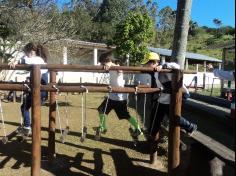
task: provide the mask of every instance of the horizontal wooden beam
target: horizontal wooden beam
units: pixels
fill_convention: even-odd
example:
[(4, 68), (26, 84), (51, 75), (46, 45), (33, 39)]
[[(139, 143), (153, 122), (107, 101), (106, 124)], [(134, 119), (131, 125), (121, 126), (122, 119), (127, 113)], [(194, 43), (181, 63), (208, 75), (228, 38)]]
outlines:
[(199, 131), (195, 131), (191, 137), (191, 138), (205, 146), (210, 150), (219, 158), (225, 162), (231, 164), (231, 165), (235, 165), (235, 151), (232, 150), (210, 137), (204, 134)]
[[(101, 92), (106, 93), (110, 92), (115, 93), (148, 93), (159, 92), (160, 90), (159, 88), (141, 87), (143, 86), (138, 87), (132, 86), (134, 87), (119, 87), (99, 86), (70, 86), (72, 85), (66, 86), (61, 86), (56, 84), (54, 85), (50, 84), (48, 85), (41, 85), (41, 90), (51, 92), (58, 92), (56, 91), (63, 92), (87, 92), (85, 91), (92, 92)], [(4, 90), (21, 91), (30, 91), (30, 86), (28, 87), (27, 88), (26, 84), (0, 84), (0, 90)]]
[[(61, 71), (80, 72), (99, 72), (104, 73), (102, 72), (107, 72), (110, 70), (115, 70), (121, 70), (125, 72), (123, 73), (148, 73), (156, 71), (152, 68), (146, 67), (136, 67), (118, 66), (114, 66), (110, 67), (108, 71), (107, 69), (106, 71), (103, 66), (84, 65), (77, 65), (79, 64), (71, 65), (53, 64), (46, 64), (44, 65), (40, 65), (41, 69), (45, 69), (57, 71)], [(16, 65), (15, 68), (10, 68), (10, 66), (6, 64), (0, 64), (0, 70), (31, 70), (33, 66), (34, 65)], [(173, 71), (172, 70), (168, 69), (162, 69), (157, 72), (160, 72), (169, 73)], [(197, 72), (192, 72), (188, 71), (183, 73), (190, 74), (196, 73)]]

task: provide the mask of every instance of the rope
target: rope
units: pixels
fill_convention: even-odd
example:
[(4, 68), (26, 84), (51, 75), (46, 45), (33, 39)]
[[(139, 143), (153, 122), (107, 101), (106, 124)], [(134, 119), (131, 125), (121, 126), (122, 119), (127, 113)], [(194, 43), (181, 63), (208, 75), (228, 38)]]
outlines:
[(104, 110), (104, 116), (105, 114), (107, 108), (110, 95), (110, 94), (112, 91), (112, 87), (110, 86), (108, 86), (109, 91), (106, 102)]
[(86, 109), (87, 109), (86, 104), (86, 94), (88, 93), (88, 89), (84, 86), (82, 84), (81, 88), (84, 88), (86, 93), (85, 92), (85, 97), (83, 97), (84, 95), (82, 91), (81, 102), (82, 106), (81, 104), (82, 112), (81, 110), (82, 114), (82, 123), (81, 142), (83, 142), (86, 137), (87, 130), (86, 123), (87, 116)]
[[(155, 113), (154, 118), (152, 122), (152, 126), (150, 132), (150, 137), (153, 130), (155, 121), (156, 121), (156, 117), (159, 106), (160, 102), (157, 100), (158, 101), (157, 104)], [(161, 93), (160, 91), (159, 97), (160, 97), (162, 92)], [(162, 87), (161, 90), (162, 91)]]
[[(24, 91), (22, 89), (21, 94), (21, 104), (23, 104), (24, 102)], [(21, 127), (23, 125), (23, 113), (20, 119), (20, 121)], [(25, 104), (24, 105), (24, 111), (25, 109)]]
[[(67, 95), (64, 96), (65, 98), (66, 105), (64, 110), (66, 121), (66, 126), (69, 127), (68, 116), (68, 104)], [(67, 94), (68, 94), (68, 93), (67, 92)]]
[[(59, 124), (60, 132), (61, 136), (63, 136), (63, 133), (61, 124), (61, 120), (59, 111), (58, 100), (57, 96), (56, 97), (56, 101), (55, 99), (56, 106), (56, 110)], [(57, 90), (57, 95), (60, 95), (59, 94), (59, 90), (55, 85), (51, 86)]]
[(0, 108), (1, 118), (3, 130), (4, 136), (4, 138), (7, 138), (5, 125), (4, 120), (4, 118), (2, 106), (1, 99), (0, 100)]
[(145, 92), (144, 97), (144, 101), (143, 114), (144, 112), (143, 117), (143, 126), (145, 129), (146, 115), (146, 103), (147, 97)]
[(135, 102), (136, 116), (137, 121), (139, 124), (138, 111), (138, 88), (136, 85), (135, 90)]
[(81, 133), (82, 137), (84, 134), (83, 134), (84, 120), (84, 106), (83, 108), (84, 104), (83, 93), (82, 91), (81, 102), (81, 110), (82, 108), (81, 113), (82, 121), (81, 125), (82, 124), (81, 128), (82, 134)]

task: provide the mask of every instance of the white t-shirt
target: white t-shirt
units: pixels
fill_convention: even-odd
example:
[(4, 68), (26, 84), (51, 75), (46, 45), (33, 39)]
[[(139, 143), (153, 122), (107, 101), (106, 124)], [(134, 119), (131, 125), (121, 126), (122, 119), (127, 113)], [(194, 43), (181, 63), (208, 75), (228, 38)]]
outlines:
[[(37, 56), (29, 57), (25, 56), (21, 59), (21, 63), (31, 65), (42, 64), (46, 64), (45, 62), (41, 57)], [(41, 75), (43, 80), (47, 83), (48, 83), (48, 70), (46, 69), (41, 69)]]
[[(118, 70), (119, 71), (114, 70), (116, 71), (111, 70), (113, 71), (109, 71), (110, 75), (110, 85), (113, 87), (124, 87), (125, 81), (123, 76), (123, 72)], [(118, 101), (126, 100), (127, 98), (127, 94), (125, 93), (110, 93), (109, 98), (109, 99), (113, 100)]]
[[(158, 100), (160, 103), (165, 104), (170, 104), (171, 98), (171, 94), (167, 93), (164, 93), (162, 91)], [(165, 63), (165, 67), (168, 69), (180, 69), (180, 66), (177, 64), (173, 62), (169, 62), (171, 63)], [(163, 87), (162, 83), (159, 81), (158, 77), (158, 73), (155, 73), (156, 83), (157, 83), (157, 87)], [(167, 82), (168, 81), (171, 81), (172, 79), (172, 73), (165, 73)]]

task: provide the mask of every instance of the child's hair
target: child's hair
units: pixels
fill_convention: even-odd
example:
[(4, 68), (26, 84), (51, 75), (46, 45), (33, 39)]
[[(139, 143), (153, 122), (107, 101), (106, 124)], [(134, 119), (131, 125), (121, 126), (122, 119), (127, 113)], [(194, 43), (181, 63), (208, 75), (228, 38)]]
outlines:
[(106, 63), (111, 62), (113, 58), (112, 57), (112, 52), (108, 52), (101, 54), (99, 58), (99, 62), (102, 63)]
[(117, 59), (113, 62), (117, 65), (121, 65), (121, 61)]
[(47, 62), (48, 56), (48, 51), (43, 45), (39, 44), (37, 45), (31, 42), (27, 44), (26, 44), (23, 50), (25, 53), (28, 53), (32, 51), (35, 51), (37, 56), (41, 57), (41, 59), (42, 57), (44, 61)]
[(30, 42), (31, 43), (26, 44), (23, 49), (24, 52), (27, 53), (31, 52), (33, 49), (33, 51), (37, 51), (37, 47), (34, 43)]

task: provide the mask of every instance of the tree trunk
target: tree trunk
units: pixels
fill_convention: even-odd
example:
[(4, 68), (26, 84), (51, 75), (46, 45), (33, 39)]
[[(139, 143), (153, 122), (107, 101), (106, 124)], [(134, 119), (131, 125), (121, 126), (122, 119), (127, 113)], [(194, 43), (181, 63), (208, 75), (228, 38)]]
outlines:
[[(180, 89), (182, 86), (183, 82), (182, 78), (179, 73), (179, 77), (175, 81), (176, 91), (178, 92), (172, 92), (177, 94), (176, 95), (172, 95), (172, 100), (171, 107), (170, 109), (173, 107), (177, 110), (173, 112), (170, 110), (170, 114), (169, 139), (169, 144), (168, 151), (172, 153), (168, 153), (168, 175), (173, 176), (177, 174), (180, 164), (180, 154), (179, 147), (175, 147), (180, 144), (180, 129), (177, 124), (177, 118), (181, 116), (181, 102), (182, 96), (180, 99)], [(173, 61), (177, 61), (183, 71), (184, 68), (185, 60), (185, 54), (187, 45), (187, 41), (189, 25), (191, 8), (192, 4), (192, 0), (178, 0), (177, 11), (176, 22), (175, 27), (174, 38), (172, 54), (172, 59)]]
[(173, 48), (172, 53), (172, 57), (173, 61), (177, 61), (181, 68), (182, 69), (184, 69), (185, 58), (185, 54), (187, 46), (187, 42), (189, 26), (190, 17), (192, 4), (192, 0), (178, 0), (177, 13), (176, 17), (176, 21), (174, 35)]

